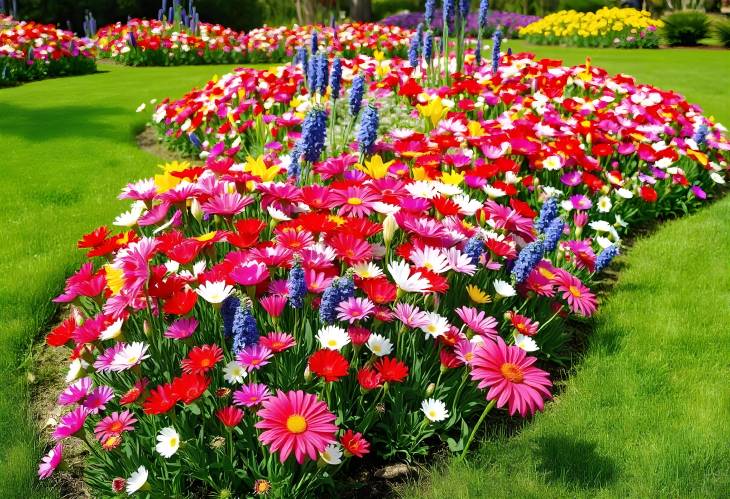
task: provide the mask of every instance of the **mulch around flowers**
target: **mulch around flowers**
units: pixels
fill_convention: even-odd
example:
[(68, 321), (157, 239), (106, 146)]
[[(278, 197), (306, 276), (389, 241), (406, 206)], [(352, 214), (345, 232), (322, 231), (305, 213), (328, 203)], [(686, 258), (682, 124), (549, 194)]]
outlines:
[(159, 158), (164, 161), (175, 161), (190, 160), (190, 158), (169, 149), (159, 140), (158, 134), (152, 126), (146, 125), (144, 129), (136, 135), (136, 141), (139, 148)]

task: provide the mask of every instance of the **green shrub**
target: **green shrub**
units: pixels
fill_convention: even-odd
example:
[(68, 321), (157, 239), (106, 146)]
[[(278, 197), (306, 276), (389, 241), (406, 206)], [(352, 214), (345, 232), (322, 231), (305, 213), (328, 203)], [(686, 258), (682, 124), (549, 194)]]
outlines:
[(609, 4), (604, 0), (560, 0), (558, 10), (574, 10), (578, 12), (594, 12)]
[(700, 40), (707, 37), (710, 26), (710, 22), (708, 17), (705, 13), (694, 11), (674, 12), (665, 18), (664, 36), (668, 44), (674, 46), (678, 45), (685, 46), (692, 46), (697, 45)]
[(403, 11), (420, 11), (420, 0), (372, 0), (372, 19), (378, 20)]
[(730, 20), (725, 20), (721, 21), (718, 21), (715, 26), (715, 30), (718, 38), (724, 47), (730, 48)]

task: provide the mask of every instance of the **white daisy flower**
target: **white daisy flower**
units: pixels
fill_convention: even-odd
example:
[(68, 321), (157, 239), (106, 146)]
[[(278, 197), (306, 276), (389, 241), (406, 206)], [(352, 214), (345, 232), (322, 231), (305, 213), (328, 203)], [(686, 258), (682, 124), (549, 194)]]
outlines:
[(423, 277), (420, 272), (415, 272), (412, 276), (410, 266), (407, 262), (400, 260), (402, 261), (389, 263), (387, 268), (397, 286), (404, 291), (409, 292), (414, 292), (423, 293), (428, 291), (431, 285), (429, 280)]
[(77, 358), (70, 363), (68, 372), (65, 379), (66, 383), (70, 383), (80, 378), (85, 372), (89, 365), (88, 363), (80, 358)]
[(180, 437), (176, 430), (172, 427), (166, 427), (161, 430), (157, 436), (157, 440), (158, 442), (155, 447), (156, 451), (164, 457), (169, 459), (173, 455), (176, 453), (179, 448), (180, 442)]
[(111, 324), (105, 329), (100, 333), (100, 340), (106, 340), (116, 338), (120, 334), (122, 326), (125, 320), (121, 318)]
[(382, 269), (372, 262), (360, 262), (352, 266), (354, 273), (359, 277), (364, 279), (373, 278), (379, 277), (383, 275)]
[(136, 471), (132, 473), (126, 481), (126, 491), (128, 495), (131, 495), (139, 490), (145, 486), (147, 482), (148, 476), (148, 471), (144, 466), (140, 466)]
[(427, 399), (422, 402), (421, 409), (427, 419), (432, 422), (439, 422), (449, 418), (449, 413), (443, 401), (431, 398), (432, 399)]
[(372, 353), (379, 357), (385, 356), (391, 353), (393, 348), (393, 344), (388, 339), (381, 335), (376, 333), (373, 333), (368, 337), (367, 346)]
[(517, 333), (513, 335), (515, 340), (515, 345), (527, 352), (532, 352), (540, 349), (539, 348), (534, 340), (530, 337), (522, 334)]
[(434, 312), (428, 312), (426, 315), (427, 322), (419, 329), (426, 333), (426, 337), (430, 337), (435, 338), (443, 335), (450, 330), (450, 325), (446, 318)]
[(345, 345), (349, 344), (351, 340), (348, 334), (343, 328), (336, 326), (326, 326), (318, 331), (317, 338), (323, 348), (340, 351)]
[(196, 289), (197, 294), (210, 303), (217, 304), (221, 303), (233, 293), (234, 289), (232, 285), (227, 285), (225, 281), (217, 281), (213, 282), (209, 281), (203, 284)]
[(634, 196), (633, 192), (625, 188), (621, 188), (617, 190), (616, 191), (617, 195), (625, 199), (630, 199), (634, 197)]
[(425, 268), (437, 274), (445, 273), (449, 268), (448, 258), (442, 253), (440, 249), (427, 246), (423, 248), (415, 248), (411, 251), (410, 258), (415, 266)]
[(341, 445), (337, 443), (333, 443), (326, 446), (325, 451), (320, 452), (320, 458), (326, 463), (332, 465), (339, 465), (342, 461), (342, 456), (343, 454)]
[(516, 292), (514, 288), (509, 284), (505, 281), (501, 280), (494, 280), (494, 286), (495, 292), (500, 296), (505, 298), (515, 296)]
[(223, 369), (224, 376), (224, 380), (230, 384), (239, 384), (243, 383), (244, 378), (246, 378), (248, 373), (246, 369), (237, 361), (233, 360), (225, 365)]
[(142, 342), (134, 342), (127, 345), (115, 355), (111, 363), (110, 369), (116, 371), (121, 371), (132, 368), (138, 365), (145, 359), (149, 358), (149, 354), (147, 354), (148, 345)]
[(135, 201), (132, 205), (131, 209), (117, 216), (114, 220), (113, 225), (123, 227), (131, 227), (137, 224), (138, 219), (140, 218), (146, 207), (143, 201)]
[(552, 155), (544, 159), (542, 163), (543, 168), (549, 171), (553, 171), (560, 170), (563, 166), (563, 162), (561, 157), (556, 155)]
[(612, 207), (612, 203), (609, 197), (607, 196), (601, 196), (598, 200), (597, 204), (597, 208), (599, 212), (606, 213), (610, 211)]
[(720, 184), (725, 184), (726, 182), (723, 176), (716, 172), (710, 172), (710, 177), (715, 183)]

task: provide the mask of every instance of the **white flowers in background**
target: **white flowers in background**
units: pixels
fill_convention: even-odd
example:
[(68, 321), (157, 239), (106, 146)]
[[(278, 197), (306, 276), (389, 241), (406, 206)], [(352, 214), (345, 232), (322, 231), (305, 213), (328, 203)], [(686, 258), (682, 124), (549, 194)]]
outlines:
[(415, 272), (412, 276), (410, 266), (407, 262), (401, 260), (397, 262), (392, 262), (388, 264), (388, 270), (396, 284), (399, 288), (406, 292), (416, 292), (423, 293), (428, 291), (430, 287), (430, 281), (422, 276), (421, 272)]
[(495, 280), (493, 284), (496, 294), (504, 298), (516, 296), (516, 291), (510, 284), (505, 281), (501, 280)]
[(225, 365), (223, 369), (225, 381), (231, 384), (239, 384), (243, 383), (244, 378), (246, 378), (248, 373), (246, 369), (238, 362), (234, 360)]
[(612, 207), (612, 203), (609, 197), (607, 196), (601, 196), (598, 200), (597, 204), (597, 208), (599, 212), (606, 213), (610, 211)]
[(203, 284), (196, 289), (197, 294), (210, 303), (215, 304), (221, 303), (232, 294), (234, 290), (233, 286), (229, 285), (224, 281), (217, 281), (213, 282), (209, 281)]
[(383, 275), (382, 269), (372, 262), (361, 262), (353, 265), (352, 268), (355, 274), (362, 279), (366, 279), (379, 277)]
[(710, 177), (715, 183), (720, 184), (725, 184), (726, 182), (722, 175), (716, 172), (710, 172)]
[(534, 340), (530, 337), (522, 334), (516, 333), (514, 335), (515, 345), (527, 352), (531, 352), (539, 350), (539, 348)]
[(161, 430), (157, 436), (157, 443), (155, 448), (158, 453), (164, 457), (169, 459), (173, 455), (179, 450), (180, 440), (179, 435), (173, 427), (166, 427)]
[(125, 227), (131, 227), (135, 225), (142, 214), (146, 209), (144, 201), (138, 200), (133, 203), (130, 210), (124, 212), (116, 217), (112, 225), (118, 226)]
[(121, 371), (132, 368), (140, 364), (144, 360), (150, 357), (147, 353), (148, 345), (142, 342), (134, 342), (127, 345), (115, 354), (110, 366), (110, 369), (114, 371)]
[(100, 340), (107, 340), (115, 338), (120, 334), (122, 326), (124, 322), (124, 318), (120, 318), (108, 326), (101, 332), (99, 336)]
[(339, 465), (342, 461), (342, 456), (343, 454), (341, 445), (337, 443), (333, 443), (328, 445), (320, 454), (321, 460), (326, 463), (332, 465)]
[(393, 346), (392, 342), (383, 336), (377, 333), (373, 333), (368, 337), (367, 344), (368, 349), (376, 356), (380, 357), (388, 355), (392, 352)]
[(547, 170), (552, 171), (560, 170), (563, 166), (563, 162), (561, 158), (555, 154), (544, 159), (542, 163), (543, 168)]
[(439, 422), (444, 420), (449, 417), (449, 413), (443, 401), (431, 398), (423, 401), (421, 405), (421, 409), (427, 419), (432, 422)]
[(144, 487), (147, 483), (148, 475), (148, 471), (144, 466), (140, 466), (136, 471), (132, 473), (126, 481), (126, 491), (128, 495), (131, 495)]
[(340, 351), (340, 350), (351, 341), (350, 337), (343, 328), (336, 326), (325, 326), (317, 333), (317, 338), (323, 348)]
[(631, 191), (625, 188), (621, 188), (617, 190), (616, 191), (617, 195), (625, 199), (630, 199), (634, 197), (634, 193)]
[(445, 334), (449, 330), (450, 326), (447, 319), (435, 312), (427, 312), (426, 317), (427, 322), (419, 328), (426, 333), (426, 338), (431, 337), (436, 338)]

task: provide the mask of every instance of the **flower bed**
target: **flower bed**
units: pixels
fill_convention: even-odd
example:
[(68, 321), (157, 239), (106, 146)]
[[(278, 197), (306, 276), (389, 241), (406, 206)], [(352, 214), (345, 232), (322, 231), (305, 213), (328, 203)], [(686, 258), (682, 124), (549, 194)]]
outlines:
[(497, 407), (524, 417), (542, 409), (552, 387), (545, 366), (566, 358), (567, 322), (587, 320), (598, 304), (589, 284), (619, 252), (621, 236), (640, 221), (684, 213), (702, 204), (726, 180), (729, 144), (718, 126), (678, 95), (585, 65), (568, 67), (527, 54), (493, 54), (491, 64), (476, 64), (476, 55), (466, 52), (461, 68), (456, 58), (423, 58), (416, 44), (414, 62), (365, 56), (330, 59), (319, 51), (298, 50), (297, 63), (267, 71), (240, 68), (175, 101), (163, 101), (153, 119), (170, 145), (195, 150), (203, 161), (167, 164), (154, 175), (128, 184), (118, 197), (131, 201), (130, 210), (78, 241), (89, 257), (55, 301), (70, 304), (71, 315), (47, 336), (48, 345), (69, 348), (71, 364), (58, 404), (70, 407), (52, 434), (56, 443), (39, 468), (42, 479), (50, 476), (61, 461), (66, 440), (77, 436), (91, 448), (85, 475), (94, 495), (149, 493), (156, 497), (258, 494), (298, 497), (336, 488), (335, 475), (366, 454), (385, 460), (413, 460), (441, 441), (453, 451), (466, 452), (487, 413)]
[(322, 26), (288, 27), (261, 27), (244, 34), (219, 25), (199, 23), (193, 32), (178, 23), (169, 23), (165, 21), (132, 19), (125, 24), (119, 23), (101, 28), (96, 37), (101, 57), (113, 58), (125, 64), (137, 66), (232, 63), (253, 63), (282, 62), (294, 56), (295, 50), (304, 37), (310, 38), (314, 30), (318, 32), (320, 41), (346, 57), (359, 53), (372, 54), (378, 51), (388, 56), (404, 56), (407, 52), (410, 31), (396, 27), (390, 27), (367, 23), (352, 23), (339, 26), (335, 29)]
[[(520, 29), (541, 19), (539, 16), (535, 16), (501, 11), (490, 11), (487, 19), (487, 23), (484, 30), (484, 34), (491, 35), (499, 26), (507, 37), (512, 38), (517, 37)], [(417, 29), (418, 25), (425, 22), (425, 16), (423, 12), (409, 12), (390, 16), (381, 20), (380, 23), (386, 25), (398, 26), (413, 30)], [(466, 29), (469, 34), (477, 34), (479, 18), (478, 13), (473, 12), (468, 15)], [(442, 11), (436, 10), (434, 14), (434, 28), (439, 31), (443, 28)]]
[(584, 13), (573, 11), (561, 11), (547, 16), (541, 20), (520, 29), (518, 35), (532, 43), (550, 45), (566, 45), (582, 47), (650, 48), (659, 48), (660, 36), (657, 30), (663, 26), (663, 21), (651, 18), (651, 13), (628, 8), (610, 8), (604, 7), (594, 13)]
[(77, 38), (70, 32), (58, 29), (52, 25), (39, 24), (34, 22), (19, 22), (10, 17), (0, 15), (0, 87), (49, 77), (90, 73), (96, 70), (93, 44), (90, 40)]

